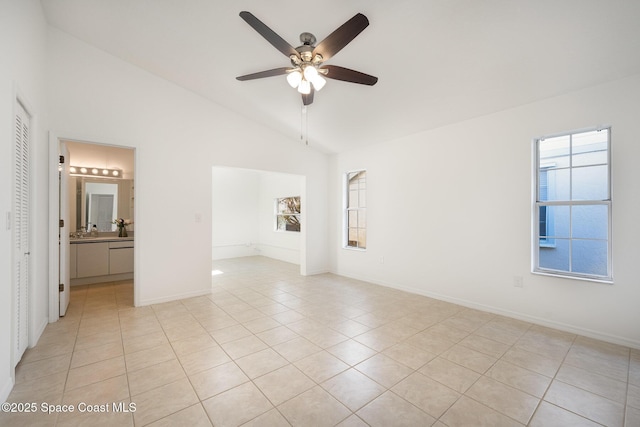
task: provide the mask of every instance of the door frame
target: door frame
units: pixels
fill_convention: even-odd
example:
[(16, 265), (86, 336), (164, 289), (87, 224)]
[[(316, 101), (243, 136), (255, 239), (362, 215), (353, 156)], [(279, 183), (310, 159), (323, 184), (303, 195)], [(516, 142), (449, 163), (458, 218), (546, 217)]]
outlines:
[[(138, 179), (138, 171), (137, 162), (138, 148), (130, 144), (107, 142), (95, 138), (74, 134), (70, 132), (61, 132), (49, 131), (49, 138), (49, 233), (49, 323), (53, 323), (59, 320), (59, 278), (58, 268), (60, 259), (59, 252), (59, 215), (60, 191), (58, 181), (59, 141), (70, 141), (82, 143), (132, 149), (134, 157), (134, 184)], [(138, 263), (140, 258), (137, 254), (139, 245), (134, 245), (134, 306), (138, 306), (139, 294), (137, 283), (139, 270)], [(137, 217), (137, 207), (134, 203), (134, 217)]]

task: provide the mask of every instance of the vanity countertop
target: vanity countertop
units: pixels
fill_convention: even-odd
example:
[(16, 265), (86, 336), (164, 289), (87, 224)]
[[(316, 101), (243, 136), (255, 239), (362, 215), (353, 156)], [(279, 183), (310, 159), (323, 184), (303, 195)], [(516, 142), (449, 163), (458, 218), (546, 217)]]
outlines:
[(91, 243), (108, 242), (131, 241), (135, 240), (133, 236), (129, 237), (105, 236), (107, 237), (94, 237), (72, 238), (70, 239), (70, 243), (73, 244)]

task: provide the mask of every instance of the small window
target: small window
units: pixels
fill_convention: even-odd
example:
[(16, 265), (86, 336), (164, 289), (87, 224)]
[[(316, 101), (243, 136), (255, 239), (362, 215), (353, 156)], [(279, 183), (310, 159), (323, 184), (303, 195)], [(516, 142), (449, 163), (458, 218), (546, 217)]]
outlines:
[(351, 248), (366, 249), (366, 171), (362, 170), (360, 171), (350, 172), (346, 174), (345, 197), (346, 206), (345, 213), (346, 242), (345, 246)]
[(300, 215), (301, 211), (300, 196), (295, 196), (293, 197), (289, 197), (279, 198), (275, 200), (276, 212), (275, 216), (276, 220), (276, 231), (285, 231), (300, 232)]
[(612, 278), (611, 267), (611, 241), (610, 236), (611, 222), (610, 159), (610, 128), (563, 134), (534, 140), (536, 156), (535, 181), (534, 246), (534, 271), (568, 277), (576, 277), (610, 282)]

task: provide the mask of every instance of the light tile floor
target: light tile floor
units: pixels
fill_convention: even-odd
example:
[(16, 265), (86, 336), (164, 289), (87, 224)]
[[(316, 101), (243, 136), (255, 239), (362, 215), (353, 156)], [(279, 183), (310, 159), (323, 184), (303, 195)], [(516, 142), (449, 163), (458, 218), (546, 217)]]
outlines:
[[(36, 413), (0, 413), (0, 426), (134, 425), (173, 426), (431, 426), (640, 426), (640, 351), (635, 350), (395, 290), (329, 274), (307, 277), (297, 275), (297, 266), (260, 257), (216, 261), (213, 267), (225, 273), (214, 278), (211, 295), (145, 307), (132, 307), (132, 282), (74, 287), (67, 316), (46, 328), (37, 346), (27, 351), (17, 369), (15, 385), (8, 402), (36, 403)], [(41, 401), (51, 405), (75, 405), (75, 412), (42, 413)]]

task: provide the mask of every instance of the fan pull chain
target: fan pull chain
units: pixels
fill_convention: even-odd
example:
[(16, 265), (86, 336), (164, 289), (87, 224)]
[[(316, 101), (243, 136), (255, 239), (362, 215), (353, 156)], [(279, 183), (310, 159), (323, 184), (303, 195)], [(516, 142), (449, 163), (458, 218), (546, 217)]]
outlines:
[(309, 145), (308, 140), (308, 121), (307, 106), (303, 105), (301, 109), (301, 133), (300, 137), (301, 141), (304, 141), (307, 146)]

